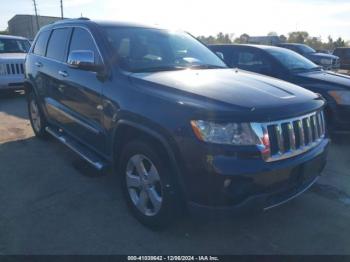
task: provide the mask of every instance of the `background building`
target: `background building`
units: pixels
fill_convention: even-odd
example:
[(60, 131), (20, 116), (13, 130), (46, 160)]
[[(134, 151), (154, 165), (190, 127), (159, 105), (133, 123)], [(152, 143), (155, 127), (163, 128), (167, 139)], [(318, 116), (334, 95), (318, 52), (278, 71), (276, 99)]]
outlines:
[(42, 26), (49, 24), (61, 19), (60, 17), (44, 16), (38, 16), (39, 29), (36, 21), (36, 17), (33, 15), (16, 15), (8, 21), (8, 28), (9, 34), (13, 35), (26, 37), (32, 40), (35, 36), (36, 34)]

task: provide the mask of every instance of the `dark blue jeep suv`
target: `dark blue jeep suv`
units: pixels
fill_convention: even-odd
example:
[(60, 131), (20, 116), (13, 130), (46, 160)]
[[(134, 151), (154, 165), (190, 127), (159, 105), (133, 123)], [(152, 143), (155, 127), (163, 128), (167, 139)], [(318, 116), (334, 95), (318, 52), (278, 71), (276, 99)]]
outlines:
[(103, 22), (95, 22), (85, 19), (59, 21), (41, 29), (26, 59), (25, 66), (29, 117), (36, 136), (43, 138), (50, 134), (73, 150), (97, 169), (111, 168), (120, 178), (120, 183), (130, 209), (141, 222), (152, 227), (164, 226), (180, 214), (185, 207), (197, 211), (210, 209), (229, 212), (245, 207), (268, 209), (295, 197), (312, 185), (319, 176), (325, 164), (328, 143), (323, 112), (325, 101), (319, 96), (295, 85), (266, 77), (229, 68), (209, 49), (187, 33), (134, 24)]
[(228, 66), (233, 68), (237, 68), (277, 78), (303, 87), (317, 93), (321, 94), (327, 101), (327, 106), (325, 110), (328, 126), (334, 132), (350, 132), (350, 76), (348, 76), (324, 70), (309, 60), (298, 54), (288, 49), (271, 46), (255, 45), (213, 45), (209, 47), (215, 52), (220, 52)]
[(316, 64), (321, 66), (326, 70), (339, 69), (340, 65), (340, 61), (338, 56), (329, 54), (323, 53), (318, 52), (309, 46), (304, 44), (292, 43), (283, 43), (276, 45), (283, 48), (289, 49), (295, 52), (296, 52), (310, 60)]

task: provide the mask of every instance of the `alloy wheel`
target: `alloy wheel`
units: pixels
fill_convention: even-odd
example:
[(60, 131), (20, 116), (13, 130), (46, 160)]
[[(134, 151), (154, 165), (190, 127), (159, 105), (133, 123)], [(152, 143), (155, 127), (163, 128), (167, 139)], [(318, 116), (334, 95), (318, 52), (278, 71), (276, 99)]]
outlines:
[(33, 126), (35, 130), (35, 131), (40, 132), (41, 126), (41, 121), (39, 109), (37, 104), (35, 100), (33, 98), (30, 102), (30, 113)]
[(150, 159), (143, 155), (138, 154), (132, 156), (129, 160), (127, 164), (126, 173), (126, 183), (129, 195), (133, 203), (140, 212), (144, 215), (148, 216), (152, 216), (156, 215), (159, 211), (161, 207), (163, 199), (162, 196), (162, 188), (158, 171), (155, 165)]

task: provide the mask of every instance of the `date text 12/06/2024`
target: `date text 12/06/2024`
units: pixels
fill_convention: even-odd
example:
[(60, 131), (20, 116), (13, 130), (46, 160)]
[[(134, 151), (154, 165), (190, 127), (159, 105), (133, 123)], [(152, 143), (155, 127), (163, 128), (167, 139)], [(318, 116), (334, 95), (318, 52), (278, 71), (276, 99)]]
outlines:
[(127, 259), (129, 261), (218, 261), (220, 260), (219, 257), (215, 256), (210, 256), (204, 255), (202, 256), (128, 256)]

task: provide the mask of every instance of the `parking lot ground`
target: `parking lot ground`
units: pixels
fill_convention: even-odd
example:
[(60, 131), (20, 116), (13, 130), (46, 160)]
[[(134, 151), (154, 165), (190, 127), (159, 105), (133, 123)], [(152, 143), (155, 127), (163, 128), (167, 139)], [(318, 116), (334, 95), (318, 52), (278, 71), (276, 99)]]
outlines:
[(208, 220), (200, 217), (192, 218), (188, 217), (163, 232), (153, 232), (139, 224), (128, 212), (120, 192), (116, 177), (112, 175), (100, 176), (86, 168), (86, 164), (65, 147), (54, 140), (42, 141), (34, 137), (29, 124), (25, 100), (23, 95), (0, 97), (0, 254), (232, 254), (350, 254), (350, 136), (336, 137), (330, 149), (329, 161), (321, 179), (309, 191), (285, 205), (257, 215), (249, 216)]

